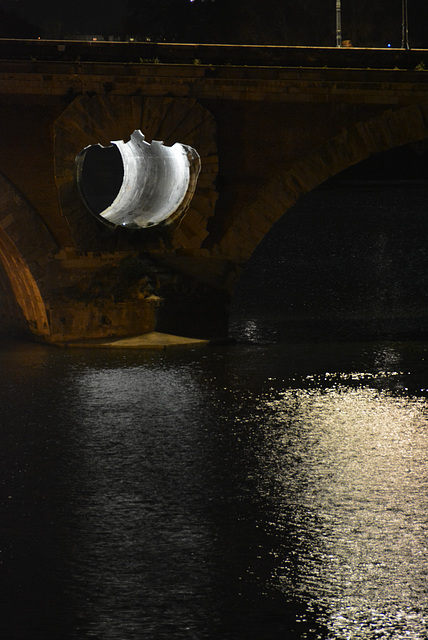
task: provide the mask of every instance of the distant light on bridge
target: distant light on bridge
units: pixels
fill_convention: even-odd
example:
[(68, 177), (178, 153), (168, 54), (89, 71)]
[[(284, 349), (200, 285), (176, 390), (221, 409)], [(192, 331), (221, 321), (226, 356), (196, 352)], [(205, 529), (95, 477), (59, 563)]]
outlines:
[[(409, 49), (410, 47), (409, 43), (408, 22), (408, 4), (407, 0), (402, 0), (402, 38), (401, 47), (405, 49)], [(336, 46), (341, 48), (342, 44), (342, 30), (341, 7), (341, 0), (336, 0)], [(391, 48), (391, 44), (389, 42), (386, 47)]]

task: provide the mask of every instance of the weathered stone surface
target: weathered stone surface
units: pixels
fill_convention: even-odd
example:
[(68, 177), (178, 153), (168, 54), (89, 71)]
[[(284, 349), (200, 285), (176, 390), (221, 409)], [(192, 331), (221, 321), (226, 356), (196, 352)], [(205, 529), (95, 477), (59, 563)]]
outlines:
[[(336, 60), (356, 60), (358, 52), (311, 51), (310, 67), (292, 66), (290, 61), (310, 54), (300, 51), (263, 51), (262, 58), (271, 60), (267, 66), (243, 66), (244, 49), (226, 48), (242, 66), (219, 63), (220, 48), (203, 48), (214, 58), (204, 64), (146, 64), (96, 60), (76, 63), (67, 44), (62, 60), (1, 60), (0, 67), (0, 228), (3, 241), (3, 281), (14, 285), (2, 287), (3, 297), (15, 293), (9, 309), (18, 303), (17, 324), (22, 319), (48, 340), (127, 335), (159, 330), (204, 336), (226, 332), (228, 305), (238, 273), (269, 229), (301, 196), (340, 171), (384, 150), (428, 139), (428, 74), (408, 65), (410, 57), (363, 52), (360, 59), (395, 60), (391, 68), (340, 68)], [(185, 217), (170, 229), (137, 232), (117, 230), (111, 232), (91, 216), (80, 201), (73, 176), (74, 158), (85, 146), (127, 138), (134, 129), (141, 129), (149, 140), (161, 140), (168, 145), (178, 142), (194, 147), (201, 156), (201, 172), (195, 193)], [(113, 278), (106, 287), (103, 283), (106, 272), (119, 274), (124, 257), (144, 259), (141, 275), (132, 285)], [(326, 67), (313, 65), (324, 56), (332, 64)], [(142, 283), (152, 286), (152, 300)], [(396, 61), (406, 67), (394, 70)], [(174, 47), (165, 50), (173, 56)]]
[(158, 301), (136, 301), (119, 303), (111, 301), (93, 302), (87, 303), (70, 300), (69, 302), (57, 303), (48, 310), (50, 330), (50, 341), (54, 343), (62, 343), (84, 338), (89, 340), (97, 338), (105, 338), (143, 334), (154, 330), (157, 322)]

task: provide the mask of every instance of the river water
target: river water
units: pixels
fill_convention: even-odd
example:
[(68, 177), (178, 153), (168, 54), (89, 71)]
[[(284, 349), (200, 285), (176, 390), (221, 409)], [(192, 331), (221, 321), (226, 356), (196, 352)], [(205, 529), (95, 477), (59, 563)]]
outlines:
[[(298, 319), (306, 307), (313, 328), (316, 304), (305, 301), (301, 290), (303, 258), (295, 270), (269, 246), (270, 262), (263, 254), (251, 267), (238, 295), (230, 329), (237, 344), (169, 350), (134, 350), (62, 349), (5, 341), (0, 345), (1, 457), (0, 498), (1, 520), (0, 562), (1, 588), (0, 637), (6, 640), (153, 640), (426, 639), (428, 631), (428, 342), (422, 334), (409, 340), (390, 335), (385, 304), (375, 318), (376, 336), (349, 335), (356, 316), (333, 332), (331, 318), (340, 301), (350, 309), (345, 286), (334, 294), (322, 313), (329, 318), (324, 335), (301, 332), (290, 325), (290, 304), (298, 308)], [(382, 226), (383, 244), (379, 244), (379, 233), (372, 234), (387, 263), (386, 228)], [(320, 300), (319, 267), (308, 300)], [(389, 296), (400, 309), (401, 320), (405, 304), (395, 289)], [(270, 293), (278, 301), (268, 309), (262, 296)], [(388, 262), (383, 287), (396, 267)], [(379, 282), (367, 298), (379, 300)], [(340, 278), (322, 272), (329, 283)], [(269, 263), (273, 277), (265, 276)], [(316, 243), (308, 244), (311, 257)]]

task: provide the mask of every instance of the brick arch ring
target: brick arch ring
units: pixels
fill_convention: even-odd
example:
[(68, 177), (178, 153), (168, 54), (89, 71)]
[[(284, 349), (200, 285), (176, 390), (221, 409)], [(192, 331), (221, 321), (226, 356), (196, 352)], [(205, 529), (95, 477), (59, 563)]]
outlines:
[(183, 196), (184, 204), (175, 220), (170, 237), (172, 248), (199, 248), (208, 233), (206, 228), (208, 219), (213, 215), (217, 198), (215, 184), (218, 168), (215, 121), (211, 113), (195, 100), (186, 98), (105, 96), (79, 96), (68, 106), (54, 123), (55, 178), (62, 212), (67, 220), (76, 248), (82, 250), (97, 248), (97, 243), (102, 245), (103, 226), (89, 213), (80, 195), (76, 181), (76, 160), (86, 148), (99, 146), (108, 147), (117, 143), (123, 159), (126, 155), (124, 150), (128, 140), (133, 144), (137, 136), (143, 136), (144, 143), (139, 139), (138, 144), (162, 142), (166, 149), (178, 143), (186, 150), (190, 148), (196, 151), (200, 161), (200, 174), (192, 185), (191, 193)]
[(394, 110), (388, 110), (381, 115), (370, 120), (356, 122), (340, 134), (327, 140), (309, 154), (297, 161), (289, 168), (280, 167), (261, 195), (250, 206), (237, 213), (234, 223), (213, 250), (220, 254), (232, 255), (243, 264), (248, 260), (259, 243), (275, 223), (296, 203), (298, 199), (341, 171), (370, 157), (391, 149), (428, 140), (428, 105), (414, 105)]
[(53, 238), (36, 212), (12, 183), (0, 174), (0, 191), (2, 195), (0, 210), (0, 262), (8, 278), (17, 304), (21, 310), (23, 320), (27, 325), (28, 333), (46, 340), (50, 336), (49, 313), (43, 298), (43, 283), (46, 270), (46, 263), (50, 255), (56, 252), (57, 246)]

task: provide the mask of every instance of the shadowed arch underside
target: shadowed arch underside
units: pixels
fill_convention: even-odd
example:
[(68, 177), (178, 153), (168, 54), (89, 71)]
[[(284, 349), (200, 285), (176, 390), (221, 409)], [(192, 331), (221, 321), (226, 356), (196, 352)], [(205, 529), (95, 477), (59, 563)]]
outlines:
[(34, 335), (46, 338), (50, 335), (50, 330), (46, 308), (37, 280), (42, 279), (45, 272), (47, 257), (56, 250), (56, 244), (36, 213), (16, 189), (5, 177), (0, 175), (0, 261), (7, 276), (16, 302), (21, 311), (22, 317), (17, 318), (17, 323), (27, 325), (23, 328)]
[(398, 110), (384, 112), (381, 116), (365, 122), (358, 122), (316, 149), (310, 154), (297, 161), (290, 167), (280, 167), (267, 186), (252, 204), (235, 213), (233, 223), (213, 249), (216, 254), (232, 256), (237, 262), (245, 263), (268, 231), (299, 198), (343, 170), (368, 158), (403, 145), (417, 142), (428, 139), (428, 105), (404, 107)]
[[(56, 121), (54, 126), (55, 144), (55, 175), (62, 213), (66, 218), (77, 249), (84, 250), (100, 248), (113, 250), (117, 247), (118, 236), (105, 229), (90, 214), (80, 199), (74, 178), (75, 158), (86, 146), (99, 144), (106, 146), (115, 140), (127, 141), (134, 130), (140, 130), (148, 142), (158, 140), (169, 146), (177, 142), (193, 147), (201, 157), (201, 170), (194, 195), (184, 216), (168, 235), (172, 248), (199, 248), (207, 235), (207, 222), (214, 213), (217, 196), (215, 182), (218, 170), (218, 161), (215, 137), (216, 129), (213, 116), (195, 100), (182, 98), (102, 96), (80, 96), (71, 103)], [(125, 230), (120, 237), (121, 247), (126, 241)]]

